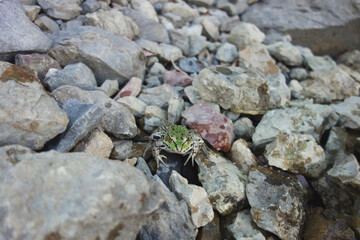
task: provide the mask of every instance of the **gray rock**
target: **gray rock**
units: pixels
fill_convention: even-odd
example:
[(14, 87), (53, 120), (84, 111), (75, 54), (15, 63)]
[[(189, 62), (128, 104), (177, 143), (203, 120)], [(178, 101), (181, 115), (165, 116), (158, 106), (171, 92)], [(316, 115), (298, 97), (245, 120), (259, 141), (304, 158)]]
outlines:
[(123, 13), (115, 9), (106, 11), (100, 10), (93, 13), (86, 14), (85, 17), (84, 25), (88, 25), (105, 29), (107, 31), (116, 35), (125, 36), (130, 39), (134, 39), (135, 37), (139, 35), (139, 28), (136, 24), (132, 19), (128, 17), (123, 15)]
[(122, 9), (122, 13), (126, 16), (130, 17), (136, 24), (139, 28), (139, 38), (147, 39), (148, 40), (161, 43), (170, 43), (170, 41), (168, 33), (166, 28), (161, 24), (157, 22), (152, 19), (145, 16), (139, 12), (133, 10), (128, 8), (124, 8), (126, 9)]
[(84, 1), (81, 5), (82, 11), (83, 14), (92, 13), (100, 9), (101, 8), (101, 4), (98, 1), (94, 0), (88, 0)]
[(136, 117), (141, 117), (144, 115), (147, 104), (137, 98), (133, 96), (128, 96), (117, 99), (117, 102), (130, 110), (131, 113)]
[(317, 178), (320, 176), (327, 166), (325, 159), (325, 153), (321, 146), (317, 144), (315, 140), (311, 135), (286, 132), (281, 132), (274, 141), (266, 145), (264, 156), (267, 159), (270, 166), (274, 166), (283, 170), (307, 176), (313, 178)]
[(229, 153), (229, 158), (243, 173), (248, 174), (251, 168), (257, 166), (257, 161), (254, 155), (248, 147), (248, 145), (245, 140), (241, 139), (237, 139), (232, 145), (231, 149)]
[(234, 61), (238, 56), (238, 52), (236, 46), (232, 44), (226, 42), (220, 46), (221, 47), (217, 49), (216, 54), (216, 59), (222, 62), (228, 62), (230, 63)]
[(240, 205), (245, 196), (245, 186), (247, 178), (232, 162), (223, 157), (218, 153), (213, 152), (212, 150), (208, 149), (205, 154), (198, 154), (195, 160), (199, 167), (199, 180), (209, 196), (210, 201), (215, 209), (223, 216), (235, 211)]
[(21, 66), (11, 65), (6, 68), (0, 67), (0, 106), (1, 111), (0, 130), (0, 146), (12, 144), (20, 144), (35, 150), (40, 150), (44, 145), (48, 141), (64, 131), (69, 121), (64, 111), (60, 109), (56, 101), (46, 92), (38, 79), (34, 76), (25, 71)]
[(184, 100), (181, 98), (174, 98), (174, 97), (169, 100), (169, 104), (167, 112), (167, 120), (171, 123), (175, 124), (179, 122), (181, 117), (181, 113), (183, 112), (185, 104), (184, 105)]
[(67, 85), (76, 86), (82, 89), (87, 90), (95, 89), (97, 86), (95, 77), (90, 68), (89, 68), (84, 64), (80, 62), (80, 63), (66, 65), (64, 69), (60, 70), (54, 69), (50, 69), (46, 75), (44, 80), (44, 84), (50, 91), (54, 91), (57, 88), (63, 85)]
[(164, 66), (163, 64), (157, 62), (153, 64), (149, 71), (149, 74), (154, 75), (162, 75), (167, 71)]
[(358, 82), (360, 83), (360, 71), (357, 71), (342, 64), (338, 65), (338, 67), (342, 70), (346, 72), (353, 78)]
[(67, 127), (66, 131), (59, 135), (54, 139), (50, 142), (47, 148), (53, 150), (61, 152), (68, 152), (77, 144), (79, 140), (83, 139), (90, 131), (97, 127), (105, 113), (104, 109), (99, 107), (94, 104), (86, 104), (80, 101), (74, 99), (70, 99), (63, 103), (61, 107), (67, 114), (69, 119), (69, 123)]
[(291, 79), (294, 79), (300, 81), (304, 80), (309, 78), (310, 76), (308, 72), (305, 68), (292, 68), (289, 75)]
[(201, 25), (203, 26), (203, 31), (204, 35), (208, 37), (209, 40), (213, 41), (217, 41), (219, 38), (219, 32), (218, 25), (216, 25), (211, 21), (207, 18), (206, 18), (201, 21)]
[(359, 42), (360, 34), (357, 30), (359, 26), (360, 9), (357, 1), (349, 0), (319, 1), (297, 0), (291, 0), (286, 2), (278, 1), (264, 0), (251, 5), (247, 11), (242, 16), (242, 21), (253, 23), (261, 29), (274, 29), (291, 35), (293, 44), (310, 47), (314, 53), (321, 55), (330, 53), (333, 57), (351, 49), (360, 49), (360, 44)]
[(273, 44), (277, 42), (291, 42), (291, 36), (285, 33), (283, 33), (275, 31), (271, 31), (267, 33), (265, 39), (263, 43), (267, 45)]
[[(155, 212), (164, 201), (163, 192), (158, 184), (150, 180), (140, 171), (128, 164), (97, 157), (82, 153), (61, 153), (54, 151), (39, 153), (29, 152), (29, 149), (20, 146), (13, 145), (0, 148), (0, 166), (1, 177), (7, 178), (7, 181), (1, 181), (0, 190), (3, 195), (0, 206), (6, 213), (3, 217), (4, 222), (0, 228), (0, 238), (12, 240), (21, 238), (26, 239), (48, 239), (52, 238), (77, 239), (92, 239), (96, 235), (99, 239), (114, 238), (119, 235), (124, 239), (135, 239), (142, 225), (149, 221)], [(35, 211), (21, 211), (25, 208)]]
[(291, 80), (289, 84), (289, 86), (291, 93), (291, 97), (297, 99), (303, 99), (304, 97), (303, 98), (302, 94), (304, 90), (302, 86), (299, 81), (295, 80)]
[(355, 50), (353, 51), (349, 51), (345, 53), (340, 56), (339, 55), (338, 61), (351, 68), (359, 72), (360, 72), (360, 52), (359, 50)]
[(252, 136), (255, 131), (255, 127), (254, 127), (252, 122), (249, 118), (245, 117), (242, 117), (234, 122), (234, 133), (236, 138), (252, 139), (251, 138)]
[(193, 4), (199, 6), (205, 7), (207, 8), (211, 6), (215, 1), (213, 0), (189, 0), (188, 3)]
[(184, 88), (184, 91), (186, 95), (190, 102), (194, 105), (198, 103), (205, 102), (201, 97), (197, 91), (194, 86), (190, 85), (192, 86), (188, 86)]
[(24, 5), (35, 5), (37, 0), (20, 0), (18, 1)]
[(180, 1), (182, 2), (175, 2), (177, 3), (172, 2), (168, 2), (163, 5), (162, 14), (166, 16), (166, 14), (172, 14), (180, 18), (179, 19), (176, 23), (173, 22), (176, 27), (181, 27), (186, 24), (184, 23), (190, 22), (196, 18), (199, 15), (197, 11), (184, 2)]
[(38, 3), (46, 13), (48, 15), (56, 19), (69, 20), (81, 14), (82, 10), (80, 6), (81, 1), (77, 0), (37, 0)]
[(167, 84), (162, 84), (160, 86), (142, 90), (138, 98), (142, 101), (146, 103), (148, 105), (153, 105), (157, 106), (161, 108), (164, 108), (168, 107), (168, 100), (172, 97), (177, 97), (178, 95), (174, 88), (174, 87), (171, 86)]
[(144, 130), (151, 132), (155, 130), (157, 128), (164, 125), (167, 120), (167, 112), (164, 110), (163, 110), (157, 106), (147, 106), (144, 114), (145, 115), (144, 122)]
[(301, 53), (298, 48), (297, 48), (290, 43), (288, 42), (277, 42), (267, 46), (267, 48), (270, 54), (279, 61), (280, 61), (289, 66), (301, 66), (302, 62), (302, 57)]
[(334, 110), (339, 116), (339, 122), (340, 126), (346, 127), (354, 129), (360, 129), (360, 97), (354, 96), (353, 96), (343, 100), (345, 101), (332, 106)]
[(148, 178), (152, 178), (154, 176), (151, 173), (151, 171), (146, 161), (141, 157), (139, 157), (137, 161), (136, 168), (137, 168), (143, 172)]
[(157, 22), (159, 22), (159, 20), (157, 16), (157, 14), (153, 6), (149, 1), (145, 0), (131, 0), (131, 6), (134, 10), (139, 12), (140, 13), (144, 16), (149, 18)]
[(280, 109), (270, 110), (263, 116), (260, 122), (257, 126), (255, 132), (252, 137), (253, 142), (255, 146), (263, 145), (274, 140), (277, 135), (282, 131), (290, 131), (294, 133), (298, 133), (309, 134), (313, 136), (318, 143), (325, 130), (329, 129), (336, 124), (338, 120), (338, 116), (335, 114), (330, 106), (317, 104), (306, 104), (302, 106)]
[(236, 15), (229, 18), (226, 18), (221, 20), (221, 24), (219, 28), (220, 31), (222, 32), (226, 32), (226, 33), (230, 32), (233, 28), (241, 22), (238, 15)]
[(73, 152), (83, 152), (96, 156), (104, 158), (109, 158), (109, 157), (114, 146), (113, 142), (112, 141), (109, 136), (108, 136), (102, 131), (98, 129), (96, 129), (90, 133), (85, 139), (78, 144), (77, 144), (73, 150)]
[(19, 53), (40, 52), (40, 53), (45, 52), (50, 48), (51, 44), (51, 40), (34, 24), (28, 19), (22, 6), (19, 1), (8, 0), (4, 0), (0, 2), (0, 27), (1, 31), (0, 38), (0, 61), (8, 61), (12, 60), (15, 55)]
[(162, 43), (159, 46), (159, 47), (161, 50), (161, 55), (160, 55), (164, 60), (169, 62), (174, 61), (176, 61), (183, 57), (182, 52), (178, 47), (168, 44)]
[(281, 239), (301, 239), (300, 235), (302, 226), (305, 221), (305, 211), (304, 207), (305, 199), (305, 192), (300, 183), (289, 175), (284, 172), (278, 171), (273, 171), (266, 168), (258, 167), (251, 170), (249, 174), (249, 183), (246, 187), (246, 193), (251, 209), (251, 213), (255, 222), (260, 228), (273, 233)]
[(173, 29), (175, 30), (170, 30), (168, 31), (171, 42), (171, 44), (177, 47), (181, 50), (184, 55), (189, 55), (190, 50), (189, 39), (185, 34), (183, 34), (178, 30)]
[(191, 184), (188, 184), (188, 180), (180, 175), (180, 174), (173, 170), (170, 177), (169, 182), (170, 186), (172, 190), (181, 201), (182, 198), (186, 202), (191, 213), (191, 217), (194, 224), (197, 228), (201, 227), (206, 225), (213, 220), (214, 216), (214, 212), (206, 191), (202, 187)]
[(267, 76), (267, 84), (270, 98), (269, 101), (269, 105), (271, 108), (275, 108), (280, 106), (282, 107), (287, 105), (290, 100), (291, 92), (291, 91), (287, 85), (286, 82), (285, 76), (281, 73), (270, 75), (269, 73)]
[(158, 57), (162, 54), (162, 50), (159, 45), (158, 43), (148, 40), (141, 38), (135, 41), (136, 44), (140, 45), (143, 49), (148, 51), (154, 54)]
[(102, 120), (102, 125), (105, 131), (111, 134), (120, 139), (125, 137), (130, 138), (134, 137), (137, 133), (137, 128), (134, 117), (127, 108), (116, 102), (110, 98), (104, 93), (100, 91), (86, 91), (74, 86), (69, 86), (65, 85), (58, 88), (51, 93), (51, 94), (59, 103), (63, 103), (69, 99), (73, 98), (83, 102), (87, 104), (94, 104), (101, 108), (101, 109), (105, 110), (105, 114)]
[(43, 32), (48, 32), (46, 33), (52, 34), (57, 32), (60, 30), (59, 26), (54, 20), (49, 17), (45, 15), (42, 15), (38, 17), (34, 22)]
[(23, 5), (23, 6), (25, 10), (26, 14), (30, 21), (35, 21), (36, 17), (37, 18), (39, 11), (40, 13), (41, 8), (40, 6), (34, 5)]
[(144, 148), (145, 148), (144, 144), (137, 143), (130, 140), (120, 140), (114, 142), (114, 147), (111, 153), (111, 159), (125, 160), (128, 159), (141, 156)]
[(248, 6), (247, 0), (237, 0), (233, 1), (227, 0), (221, 0), (217, 1), (216, 7), (225, 11), (230, 15), (232, 16), (241, 14), (247, 10)]
[(240, 49), (245, 46), (255, 43), (260, 43), (265, 39), (265, 35), (254, 25), (250, 23), (248, 23), (242, 22), (234, 27), (231, 31), (229, 37), (228, 35), (227, 41), (235, 45), (239, 49)]
[(305, 56), (304, 61), (305, 65), (310, 69), (314, 71), (329, 70), (336, 68), (336, 64), (331, 58), (327, 56), (323, 57), (319, 56)]
[[(117, 79), (121, 85), (122, 84), (133, 76), (143, 78), (145, 70), (146, 59), (140, 47), (120, 36), (114, 35), (102, 29), (89, 26), (84, 26), (73, 30), (61, 31), (55, 39), (54, 45), (49, 52), (49, 55), (56, 59), (62, 66), (78, 62), (82, 62), (85, 64), (92, 70), (100, 84), (108, 79)], [(100, 44), (105, 42), (107, 44)]]
[(101, 86), (100, 85), (99, 90), (102, 90), (106, 95), (110, 97), (116, 94), (119, 90), (119, 84), (117, 80), (105, 80)]
[(194, 35), (190, 35), (189, 38), (189, 45), (190, 43), (189, 52), (189, 56), (195, 56), (199, 54), (204, 48), (205, 50), (206, 44), (206, 37), (202, 36)]
[(337, 158), (338, 153), (341, 153), (346, 151), (349, 136), (345, 128), (337, 127), (335, 126), (331, 128), (325, 147), (325, 149), (326, 159), (329, 166), (333, 165)]

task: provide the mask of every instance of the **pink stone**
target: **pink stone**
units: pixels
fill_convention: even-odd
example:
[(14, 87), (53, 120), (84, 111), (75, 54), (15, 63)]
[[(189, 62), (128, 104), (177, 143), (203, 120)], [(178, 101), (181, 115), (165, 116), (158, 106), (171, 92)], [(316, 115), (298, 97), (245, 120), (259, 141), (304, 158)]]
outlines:
[(192, 79), (187, 73), (174, 70), (172, 71), (166, 71), (163, 76), (164, 83), (166, 83), (172, 86), (180, 86), (184, 87), (188, 85), (192, 82)]
[(201, 136), (204, 139), (216, 149), (222, 151), (227, 152), (231, 149), (231, 145), (234, 139), (233, 124), (231, 120), (224, 115), (219, 113), (214, 110), (206, 103), (199, 103), (195, 105), (182, 112), (182, 117), (186, 118), (186, 123), (192, 128), (196, 130)]
[(127, 96), (133, 96), (135, 97), (140, 93), (141, 89), (142, 81), (141, 79), (136, 77), (132, 77), (128, 82), (118, 93), (114, 98), (114, 100)]

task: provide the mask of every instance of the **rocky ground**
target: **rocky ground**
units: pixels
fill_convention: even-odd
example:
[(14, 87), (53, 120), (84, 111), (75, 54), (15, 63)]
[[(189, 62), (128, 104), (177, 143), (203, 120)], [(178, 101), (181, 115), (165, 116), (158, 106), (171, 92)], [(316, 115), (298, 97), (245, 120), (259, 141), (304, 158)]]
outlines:
[[(359, 36), (360, 2), (355, 0), (322, 1), (290, 0), (285, 4), (280, 1), (228, 0), (190, 0), (186, 1), (148, 0), (0, 0), (0, 240), (64, 239), (175, 239), (237, 239), (276, 240), (360, 239), (360, 55)], [(169, 123), (185, 125), (196, 130), (206, 142), (208, 148), (197, 155), (195, 166), (182, 166), (187, 157), (164, 152), (168, 168), (162, 165), (158, 170), (150, 151), (143, 156), (149, 133)]]

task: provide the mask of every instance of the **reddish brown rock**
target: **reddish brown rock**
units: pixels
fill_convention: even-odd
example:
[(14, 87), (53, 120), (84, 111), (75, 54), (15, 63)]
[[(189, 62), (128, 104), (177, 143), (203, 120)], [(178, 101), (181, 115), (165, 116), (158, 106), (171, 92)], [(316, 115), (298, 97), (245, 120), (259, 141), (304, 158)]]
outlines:
[(164, 83), (166, 83), (172, 86), (180, 86), (184, 87), (188, 85), (192, 82), (192, 78), (187, 74), (184, 72), (182, 72), (174, 70), (175, 71), (166, 71), (163, 77)]
[(141, 79), (136, 77), (132, 77), (128, 82), (119, 92), (114, 98), (114, 100), (116, 100), (123, 97), (130, 96), (135, 96), (135, 97), (140, 93), (141, 89), (142, 81)]
[(232, 141), (234, 140), (233, 128), (233, 124), (231, 120), (224, 115), (219, 113), (214, 110), (206, 103), (199, 103), (182, 112), (182, 117), (186, 118), (186, 123), (192, 128), (196, 130), (201, 136), (203, 138), (217, 150), (220, 150), (226, 152), (230, 150)]

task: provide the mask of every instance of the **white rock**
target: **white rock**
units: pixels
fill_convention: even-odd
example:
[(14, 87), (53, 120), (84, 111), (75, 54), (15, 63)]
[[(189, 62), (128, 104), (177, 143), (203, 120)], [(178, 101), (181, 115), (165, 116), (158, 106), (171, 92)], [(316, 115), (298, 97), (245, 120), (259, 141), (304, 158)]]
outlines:
[(257, 162), (255, 157), (251, 151), (248, 147), (248, 145), (245, 140), (241, 139), (237, 139), (232, 145), (229, 155), (230, 160), (234, 162), (237, 167), (243, 172), (247, 174), (251, 168), (257, 165)]

